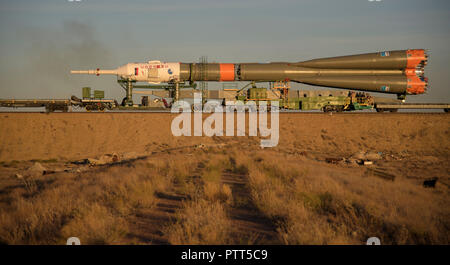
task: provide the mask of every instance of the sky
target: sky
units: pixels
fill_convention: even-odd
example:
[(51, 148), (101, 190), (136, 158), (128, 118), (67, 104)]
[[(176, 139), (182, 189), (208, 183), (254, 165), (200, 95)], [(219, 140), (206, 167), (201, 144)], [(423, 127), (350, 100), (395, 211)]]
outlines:
[[(71, 1), (67, 0), (0, 0), (0, 98), (68, 98), (72, 95), (81, 96), (81, 87), (90, 86), (94, 89), (105, 90), (105, 97), (120, 99), (125, 95), (114, 76), (69, 75), (71, 69), (115, 68), (129, 62), (144, 62), (149, 60), (197, 62), (201, 56), (207, 56), (209, 62), (254, 62), (287, 61), (294, 62), (317, 58), (390, 50), (422, 48), (429, 50), (430, 58), (425, 72), (431, 83), (427, 94), (407, 97), (409, 102), (450, 102), (450, 74), (449, 70), (450, 56), (450, 0), (383, 0), (379, 1), (357, 0), (200, 0), (196, 1), (92, 0)], [(295, 83), (294, 88), (311, 89), (315, 87)], [(210, 82), (209, 88), (220, 88), (222, 84)]]

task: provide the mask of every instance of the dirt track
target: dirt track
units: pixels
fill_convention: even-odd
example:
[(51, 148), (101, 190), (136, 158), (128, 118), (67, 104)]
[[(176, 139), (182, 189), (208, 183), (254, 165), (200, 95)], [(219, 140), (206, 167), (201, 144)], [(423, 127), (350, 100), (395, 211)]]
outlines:
[[(189, 145), (229, 142), (238, 142), (242, 144), (260, 142), (258, 137), (175, 137), (171, 135), (170, 126), (175, 114), (137, 113), (100, 113), (96, 114), (76, 113), (56, 113), (52, 114), (32, 113), (0, 113), (0, 161), (43, 159), (72, 160), (101, 155), (107, 153), (120, 153), (133, 152), (145, 154), (163, 148), (177, 147)], [(285, 150), (317, 152), (340, 156), (348, 155), (361, 150), (373, 150), (378, 152), (411, 153), (418, 155), (448, 157), (450, 150), (450, 116), (443, 114), (334, 114), (280, 114), (280, 138), (278, 148)]]

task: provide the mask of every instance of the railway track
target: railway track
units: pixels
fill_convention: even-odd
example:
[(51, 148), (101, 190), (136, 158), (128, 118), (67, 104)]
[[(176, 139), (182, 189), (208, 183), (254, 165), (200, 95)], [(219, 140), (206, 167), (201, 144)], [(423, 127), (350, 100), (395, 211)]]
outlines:
[[(403, 112), (332, 112), (328, 113), (320, 112), (293, 111), (279, 111), (280, 115), (291, 115), (295, 114), (316, 115), (389, 115), (420, 114), (424, 114), (443, 115), (447, 114), (446, 112), (437, 110), (431, 111), (425, 111)], [(82, 114), (86, 115), (95, 114), (137, 114), (141, 113), (156, 114), (178, 114), (176, 113), (172, 113), (169, 111), (121, 111), (89, 112), (53, 112), (49, 113), (44, 111), (0, 111), (0, 114), (29, 113), (29, 114), (36, 113), (44, 114), (61, 115)], [(212, 114), (210, 113), (205, 113), (205, 115)]]

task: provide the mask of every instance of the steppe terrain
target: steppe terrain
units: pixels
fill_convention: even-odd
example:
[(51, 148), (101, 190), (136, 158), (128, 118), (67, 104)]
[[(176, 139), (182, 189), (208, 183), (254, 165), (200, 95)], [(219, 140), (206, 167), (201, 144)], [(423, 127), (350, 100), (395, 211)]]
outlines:
[(174, 137), (169, 128), (176, 114), (160, 113), (0, 113), (0, 244), (64, 244), (69, 237), (78, 236), (83, 244), (364, 244), (368, 237), (380, 237), (382, 244), (450, 244), (450, 114), (363, 113), (339, 114), (307, 113), (280, 113), (280, 137), (278, 147), (260, 148), (261, 137)]

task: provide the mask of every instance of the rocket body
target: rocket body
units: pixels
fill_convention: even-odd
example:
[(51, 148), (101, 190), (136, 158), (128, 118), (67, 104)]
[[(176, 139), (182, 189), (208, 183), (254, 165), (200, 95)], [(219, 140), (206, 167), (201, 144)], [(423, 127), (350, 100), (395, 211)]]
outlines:
[(399, 94), (420, 94), (425, 92), (428, 84), (427, 78), (423, 76), (428, 57), (423, 49), (415, 50), (390, 51), (357, 55), (318, 59), (293, 63), (286, 62), (266, 63), (187, 63), (150, 61), (146, 63), (129, 63), (114, 70), (103, 70), (71, 71), (76, 74), (92, 74), (96, 75), (107, 74), (112, 74), (124, 79), (143, 82), (158, 83), (194, 81), (215, 81), (219, 82), (234, 81), (265, 81), (269, 82), (280, 81), (290, 81), (319, 86)]

